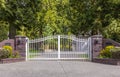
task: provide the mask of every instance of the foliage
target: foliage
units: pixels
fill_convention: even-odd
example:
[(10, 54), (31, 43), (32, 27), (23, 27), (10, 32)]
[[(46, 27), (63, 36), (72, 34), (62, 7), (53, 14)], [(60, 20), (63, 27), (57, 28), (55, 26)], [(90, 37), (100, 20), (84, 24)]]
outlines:
[(112, 59), (120, 59), (120, 48), (113, 48), (112, 50), (111, 48)]
[(117, 41), (120, 42), (120, 19), (112, 19), (110, 25), (106, 27), (104, 31), (105, 31), (105, 34), (104, 35), (108, 38), (112, 38), (112, 39)]
[(31, 48), (29, 51), (32, 53), (43, 52), (43, 49), (41, 49), (39, 50), (41, 51), (37, 50)]
[(100, 54), (99, 57), (102, 58), (109, 58), (116, 59), (120, 59), (120, 48), (118, 47), (111, 46), (107, 46), (106, 48), (101, 51), (100, 50)]
[(2, 59), (9, 58), (10, 54), (10, 52), (8, 50), (4, 49), (0, 49), (0, 59)]
[(106, 48), (100, 51), (100, 53), (99, 57), (102, 58), (112, 58), (112, 55), (110, 50), (116, 47), (112, 46), (107, 46)]
[[(28, 0), (0, 0), (0, 21), (3, 21), (8, 23), (9, 25), (9, 37), (13, 39), (16, 34), (20, 35), (24, 35), (30, 38), (31, 39), (40, 37), (45, 36), (59, 34), (67, 34), (82, 35), (86, 35), (103, 34), (105, 37), (110, 38), (111, 38), (118, 41), (120, 40), (119, 38), (120, 36), (119, 31), (120, 29), (118, 28), (119, 24), (120, 16), (120, 8), (119, 10), (120, 4), (120, 0), (32, 0), (34, 1)], [(115, 28), (116, 27), (117, 31), (115, 31), (115, 29), (111, 32), (109, 32), (113, 29), (110, 30), (111, 27)], [(118, 25), (117, 28), (115, 25), (117, 24)], [(3, 29), (6, 30), (6, 28)]]
[(7, 23), (4, 21), (0, 21), (0, 42), (3, 41), (3, 40), (8, 38), (8, 23)]
[(10, 46), (3, 46), (3, 48), (11, 52), (13, 51), (13, 48)]
[(19, 58), (20, 56), (19, 52), (18, 51), (15, 51), (14, 53), (13, 51), (12, 58)]
[[(6, 58), (19, 58), (20, 56), (19, 52), (18, 51), (14, 51), (13, 53), (13, 48), (10, 46), (3, 46), (3, 50), (9, 51), (6, 53), (2, 55), (7, 55), (9, 56)], [(9, 54), (10, 55), (8, 55), (8, 54)]]
[(8, 50), (10, 55), (11, 58), (12, 56), (13, 48), (10, 46), (3, 46), (3, 49)]

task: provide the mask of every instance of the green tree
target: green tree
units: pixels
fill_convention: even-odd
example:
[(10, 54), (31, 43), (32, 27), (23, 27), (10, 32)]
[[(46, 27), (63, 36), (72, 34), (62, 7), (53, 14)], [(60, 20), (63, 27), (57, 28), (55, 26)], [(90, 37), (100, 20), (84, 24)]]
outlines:
[(72, 33), (74, 33), (76, 35), (84, 34), (82, 35), (88, 34), (93, 35), (98, 34), (102, 34), (105, 32), (102, 30), (108, 26), (110, 26), (108, 25), (112, 22), (110, 20), (113, 18), (117, 19), (118, 17), (119, 19), (119, 13), (120, 15), (119, 8), (118, 10), (120, 4), (116, 2), (118, 0), (88, 0), (90, 1), (86, 0), (74, 0), (76, 1), (70, 0), (70, 4), (71, 8), (70, 10), (72, 14), (71, 18), (70, 18), (72, 22), (71, 29)]
[(69, 21), (67, 17), (68, 17), (68, 10), (69, 0), (41, 0), (41, 9), (38, 13), (37, 11), (37, 20), (39, 21), (38, 25), (39, 23), (39, 28), (42, 28), (43, 35), (47, 35), (58, 34), (65, 34), (65, 33), (67, 34), (66, 30), (70, 30), (68, 29), (71, 22), (72, 21)]
[(3, 21), (8, 22), (9, 26), (9, 37), (13, 39), (16, 34), (26, 36), (32, 39), (34, 38), (38, 38), (38, 37), (51, 35), (58, 34), (73, 34), (78, 36), (79, 35), (89, 35), (102, 34), (106, 37), (108, 37), (113, 38), (110, 36), (114, 34), (113, 33), (109, 33), (108, 30), (111, 24), (114, 26), (112, 21), (117, 21), (113, 23), (116, 23), (120, 21), (118, 21), (120, 18), (120, 8), (119, 10), (120, 4), (120, 0), (0, 0), (0, 21)]
[(0, 42), (8, 38), (8, 23), (4, 22), (5, 21), (0, 21)]
[(110, 24), (108, 24), (110, 25), (106, 27), (104, 31), (104, 35), (106, 38), (110, 38), (116, 41), (120, 42), (120, 19), (112, 19)]

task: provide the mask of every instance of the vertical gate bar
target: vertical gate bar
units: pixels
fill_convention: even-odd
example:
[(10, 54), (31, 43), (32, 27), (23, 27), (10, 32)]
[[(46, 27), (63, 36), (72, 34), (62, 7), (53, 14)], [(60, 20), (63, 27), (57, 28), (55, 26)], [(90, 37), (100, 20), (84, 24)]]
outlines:
[(29, 40), (30, 39), (26, 38), (26, 61), (28, 61), (28, 57), (29, 53), (28, 55), (29, 51)]
[(63, 36), (61, 39), (61, 50), (63, 51), (64, 50), (63, 47)]
[[(52, 49), (52, 44), (53, 36), (50, 36), (51, 40), (50, 38), (50, 45), (49, 48), (51, 52)], [(54, 57), (52, 56), (54, 55), (50, 53), (50, 58)], [(52, 52), (53, 52), (53, 51), (52, 50)]]
[[(33, 43), (34, 41), (31, 43), (32, 51), (30, 52), (30, 59), (32, 58), (32, 55), (34, 55), (34, 52), (33, 51), (35, 50), (33, 49)], [(34, 40), (34, 39), (33, 39)]]
[(58, 35), (58, 59), (60, 59), (60, 35)]
[(65, 47), (64, 46), (65, 46), (64, 41), (65, 38), (62, 38), (63, 41), (62, 46), (63, 44), (63, 51), (65, 51)]
[(87, 49), (88, 47), (87, 52), (87, 57), (88, 61), (90, 57), (90, 51), (89, 53), (90, 46), (90, 42), (89, 44), (90, 40), (91, 39), (87, 38)]
[(73, 34), (70, 38), (70, 43), (71, 41), (70, 47), (71, 45), (71, 50), (72, 52), (76, 52), (73, 47), (74, 47), (74, 39)]
[(68, 49), (70, 52), (70, 43), (71, 35), (68, 40)]
[(54, 53), (54, 35), (53, 38), (52, 37), (53, 40), (53, 44), (52, 42), (53, 45), (53, 49), (52, 47)]
[(87, 50), (88, 54), (87, 52), (88, 58), (89, 60), (90, 58), (90, 39), (88, 37), (88, 52)]
[[(45, 48), (44, 42), (45, 42), (44, 38), (44, 34), (42, 37), (43, 41), (42, 40), (43, 44), (42, 42), (43, 47), (42, 48), (44, 53), (45, 53), (45, 49), (44, 46)], [(42, 52), (42, 54), (43, 54), (43, 53)]]
[(36, 53), (36, 57), (37, 59), (39, 54), (38, 51), (38, 42), (36, 38), (36, 41), (35, 49)]
[(90, 60), (90, 39), (88, 37), (88, 51), (87, 49), (88, 60)]
[[(82, 42), (83, 42), (83, 38), (81, 36), (78, 37), (78, 40), (79, 40), (79, 52), (85, 52), (82, 50)], [(83, 58), (83, 54), (82, 53), (80, 53), (80, 56), (78, 58)], [(78, 54), (79, 54), (79, 53)]]
[(36, 58), (36, 53), (35, 49), (36, 39), (34, 39), (35, 41), (33, 44), (34, 54), (35, 52), (35, 56)]
[(75, 49), (74, 45), (75, 41), (73, 40), (75, 40), (73, 36), (71, 36), (71, 42), (72, 52), (76, 52)]
[[(34, 46), (33, 46), (33, 43), (34, 41), (31, 43), (32, 44), (32, 52), (29, 53), (32, 53), (30, 54), (30, 60), (32, 58), (32, 55), (35, 55), (33, 54), (34, 53), (33, 51), (34, 51), (34, 48), (33, 48)], [(34, 39), (33, 39), (34, 40)]]
[(85, 56), (86, 59), (90, 58), (89, 57), (89, 40), (90, 39), (86, 38), (85, 39), (86, 42), (85, 42), (87, 46), (86, 45), (87, 50), (84, 56)]
[(35, 55), (35, 59), (37, 57), (35, 47), (36, 43), (36, 39), (34, 39), (35, 41), (33, 45), (34, 45), (33, 49), (34, 48)]
[(90, 62), (92, 59), (92, 40), (90, 36), (89, 38), (89, 54)]
[[(76, 36), (77, 40), (77, 52), (75, 52), (75, 54), (79, 54), (81, 47), (81, 42), (82, 38), (78, 36), (77, 38)], [(81, 58), (81, 54), (80, 56), (77, 56), (77, 58)]]
[(71, 53), (70, 46), (70, 42), (71, 36), (69, 34), (68, 45), (68, 51), (70, 51)]
[(45, 36), (43, 34), (43, 44), (44, 54), (45, 56)]
[[(81, 53), (80, 49), (81, 51), (81, 44), (82, 38), (78, 36), (78, 53), (79, 54), (80, 51)], [(82, 56), (80, 55), (80, 57), (79, 56), (76, 58), (79, 58)], [(77, 55), (77, 52), (76, 53)]]
[(38, 43), (36, 38), (35, 40), (35, 48), (34, 46), (36, 55), (35, 59), (36, 58), (38, 57), (38, 52), (37, 54), (38, 48), (37, 50), (38, 46), (37, 48), (38, 44), (37, 46)]
[[(50, 45), (51, 43), (50, 47), (50, 51), (51, 49), (53, 53), (53, 47), (52, 49), (53, 45), (53, 42), (52, 44), (53, 40), (53, 36), (51, 36), (51, 40)], [(51, 55), (52, 59), (54, 56), (52, 53)]]
[[(34, 39), (34, 42), (32, 43), (33, 44), (33, 52), (32, 53), (35, 53), (35, 51), (34, 51), (34, 42), (35, 42), (35, 39)], [(36, 56), (36, 54), (34, 54)], [(32, 55), (32, 56), (34, 56)], [(32, 57), (32, 58), (34, 58)]]
[(33, 40), (35, 40), (34, 45), (34, 46), (35, 58), (37, 57), (36, 48), (35, 47), (36, 43), (36, 39)]
[[(51, 50), (51, 48), (50, 47), (52, 43), (51, 44), (52, 36), (50, 36), (50, 41), (48, 40), (49, 43), (48, 50), (52, 51)], [(50, 56), (49, 55), (50, 59), (52, 55), (50, 52), (49, 54)]]
[[(85, 57), (86, 53), (85, 46), (82, 51), (83, 53), (82, 54), (82, 58), (87, 58)], [(86, 43), (86, 41), (87, 41), (85, 37), (83, 37), (85, 38), (81, 37), (83, 44), (84, 47)], [(81, 45), (81, 47), (82, 47), (82, 46)], [(83, 61), (84, 61), (84, 60), (83, 59)]]

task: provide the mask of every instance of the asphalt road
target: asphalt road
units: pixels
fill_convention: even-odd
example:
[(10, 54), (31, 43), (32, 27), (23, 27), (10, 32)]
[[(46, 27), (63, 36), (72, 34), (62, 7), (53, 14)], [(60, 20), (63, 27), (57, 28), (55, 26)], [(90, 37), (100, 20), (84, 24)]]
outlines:
[(0, 64), (0, 77), (120, 77), (120, 66), (108, 65), (101, 64), (89, 62), (73, 61), (28, 61), (26, 62), (11, 63), (7, 64)]

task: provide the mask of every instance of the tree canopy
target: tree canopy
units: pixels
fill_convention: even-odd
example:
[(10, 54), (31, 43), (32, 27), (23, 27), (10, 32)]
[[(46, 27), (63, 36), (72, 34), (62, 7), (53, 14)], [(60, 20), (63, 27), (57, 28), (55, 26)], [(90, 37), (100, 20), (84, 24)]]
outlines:
[(77, 36), (80, 35), (90, 35), (101, 34), (105, 37), (107, 38), (111, 38), (115, 40), (120, 41), (120, 39), (116, 39), (120, 37), (119, 35), (120, 27), (119, 29), (120, 21), (120, 0), (0, 0), (0, 27), (2, 24), (2, 30), (6, 30), (4, 32), (5, 34), (0, 33), (0, 37), (4, 35), (6, 38), (9, 31), (9, 38), (14, 38), (15, 35), (21, 35), (29, 37), (30, 39), (34, 38), (38, 38), (44, 36), (59, 34), (73, 34)]

